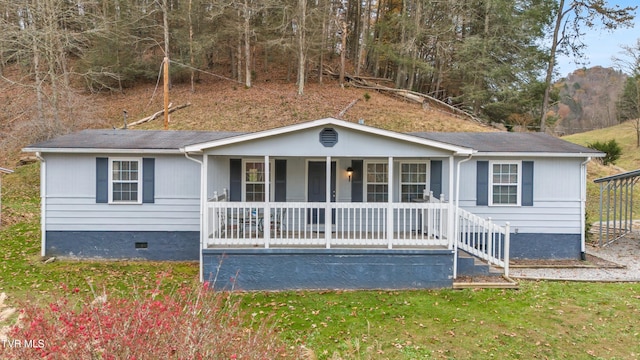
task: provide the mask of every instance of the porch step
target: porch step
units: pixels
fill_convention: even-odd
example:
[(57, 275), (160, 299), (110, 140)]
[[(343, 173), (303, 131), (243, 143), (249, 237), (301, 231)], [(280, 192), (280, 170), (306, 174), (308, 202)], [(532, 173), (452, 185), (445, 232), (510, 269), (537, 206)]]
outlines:
[(504, 272), (502, 269), (494, 267), (474, 256), (464, 251), (460, 250), (458, 253), (458, 269), (457, 274), (463, 276), (502, 276)]

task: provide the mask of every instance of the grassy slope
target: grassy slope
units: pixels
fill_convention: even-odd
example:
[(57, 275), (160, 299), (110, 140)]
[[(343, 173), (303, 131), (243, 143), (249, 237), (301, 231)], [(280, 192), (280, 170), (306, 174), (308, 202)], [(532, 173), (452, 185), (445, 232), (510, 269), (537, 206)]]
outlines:
[[(615, 139), (622, 149), (622, 154), (620, 158), (614, 166), (603, 166), (597, 161), (591, 162), (588, 166), (587, 199), (587, 209), (589, 217), (589, 221), (594, 222), (599, 220), (599, 204), (600, 186), (592, 182), (595, 179), (629, 171), (640, 169), (640, 149), (636, 145), (635, 129), (630, 122), (626, 122), (612, 127), (575, 134), (564, 137), (564, 139), (578, 144), (586, 146), (597, 141), (604, 142)], [(640, 191), (634, 191), (634, 207), (633, 212), (636, 219), (640, 217)]]

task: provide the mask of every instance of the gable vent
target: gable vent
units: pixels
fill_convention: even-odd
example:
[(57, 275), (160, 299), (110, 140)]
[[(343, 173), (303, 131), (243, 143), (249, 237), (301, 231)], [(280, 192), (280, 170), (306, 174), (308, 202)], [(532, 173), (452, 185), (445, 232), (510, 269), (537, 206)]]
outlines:
[(325, 147), (333, 147), (338, 141), (338, 134), (336, 130), (332, 128), (325, 128), (320, 132), (319, 136), (319, 140), (321, 144)]

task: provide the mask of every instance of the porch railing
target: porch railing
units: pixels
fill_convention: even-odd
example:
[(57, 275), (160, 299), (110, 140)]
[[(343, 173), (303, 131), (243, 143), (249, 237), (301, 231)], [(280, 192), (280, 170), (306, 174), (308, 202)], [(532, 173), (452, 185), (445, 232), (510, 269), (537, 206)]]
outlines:
[(295, 247), (300, 246), (315, 247), (352, 246), (382, 247), (451, 246), (447, 230), (447, 220), (450, 209), (448, 203), (435, 202), (415, 203), (357, 203), (337, 202), (333, 203), (297, 202), (241, 202), (213, 201), (207, 203), (207, 240), (204, 246), (286, 246)]
[[(227, 202), (226, 191), (219, 196), (215, 196), (207, 203), (206, 240), (203, 246), (302, 247), (324, 247), (328, 248), (339, 246), (385, 247), (391, 249), (395, 247), (444, 246), (455, 249), (455, 254), (460, 249), (489, 263), (503, 268), (505, 275), (509, 274), (510, 227), (508, 223), (503, 227), (462, 209), (455, 209), (431, 195), (425, 198), (426, 202), (412, 203), (356, 203), (338, 202), (334, 203), (300, 202)], [(456, 216), (453, 230), (459, 239), (448, 232), (448, 220), (452, 210)], [(454, 277), (457, 271), (457, 263), (454, 267)]]
[[(505, 277), (509, 275), (509, 258), (510, 236), (510, 227), (508, 222), (504, 228), (492, 222), (491, 218), (485, 219), (467, 211), (459, 208), (457, 210), (457, 217), (456, 221), (457, 233), (459, 237), (456, 243), (456, 247), (492, 264), (504, 268)], [(454, 277), (458, 274), (454, 273)]]

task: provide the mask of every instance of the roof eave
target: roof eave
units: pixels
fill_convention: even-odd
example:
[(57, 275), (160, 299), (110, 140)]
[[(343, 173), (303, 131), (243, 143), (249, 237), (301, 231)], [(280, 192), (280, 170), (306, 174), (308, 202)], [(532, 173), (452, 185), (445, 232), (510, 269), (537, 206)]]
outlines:
[(478, 152), (475, 156), (496, 157), (541, 157), (564, 158), (568, 158), (566, 157), (574, 158), (603, 157), (607, 155), (603, 153), (580, 153), (558, 152)]
[(82, 153), (91, 154), (106, 153), (129, 154), (181, 154), (180, 149), (134, 149), (104, 148), (43, 148), (27, 147), (22, 149), (22, 152), (58, 153), (72, 153), (77, 154)]

